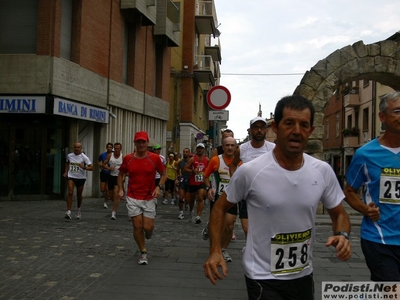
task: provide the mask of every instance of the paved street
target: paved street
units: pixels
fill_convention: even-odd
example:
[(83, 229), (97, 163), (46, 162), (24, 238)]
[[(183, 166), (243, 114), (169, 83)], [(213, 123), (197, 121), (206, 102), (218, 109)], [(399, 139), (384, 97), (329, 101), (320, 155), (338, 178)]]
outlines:
[[(152, 239), (147, 245), (149, 256), (149, 265), (143, 266), (137, 264), (138, 252), (132, 236), (132, 228), (127, 216), (125, 202), (121, 203), (116, 221), (110, 220), (111, 209), (102, 209), (102, 199), (84, 199), (81, 220), (64, 220), (65, 201), (44, 201), (0, 202), (0, 299), (60, 299), (64, 300), (119, 299), (151, 300), (156, 299), (247, 299), (243, 274), (241, 268), (241, 250), (244, 245), (244, 236), (238, 221), (235, 230), (238, 239), (230, 244), (229, 251), (234, 261), (228, 264), (229, 276), (214, 286), (204, 276), (202, 265), (208, 254), (208, 242), (201, 239), (201, 230), (208, 218), (208, 208), (203, 216), (203, 224), (197, 225), (186, 220), (177, 220), (178, 206), (164, 205), (159, 201), (155, 233)], [(327, 215), (319, 215), (317, 220), (318, 228), (314, 253), (316, 299), (321, 299), (321, 281), (367, 281), (369, 276), (359, 244), (359, 230), (360, 216), (351, 215), (353, 225), (351, 238), (353, 246), (353, 257), (347, 262), (341, 262), (335, 256), (333, 249), (327, 249), (324, 244), (331, 229)]]

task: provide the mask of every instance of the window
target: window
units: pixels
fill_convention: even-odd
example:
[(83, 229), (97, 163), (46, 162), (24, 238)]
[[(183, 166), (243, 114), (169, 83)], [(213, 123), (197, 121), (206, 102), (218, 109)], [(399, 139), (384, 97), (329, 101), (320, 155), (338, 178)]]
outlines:
[(194, 96), (193, 111), (195, 113), (197, 113), (197, 106), (198, 100), (197, 102), (198, 94), (199, 94), (198, 91), (198, 87), (199, 86), (195, 85), (194, 90)]
[(346, 128), (352, 128), (353, 127), (352, 122), (352, 115), (348, 115), (347, 118), (347, 124)]
[(325, 138), (328, 139), (329, 139), (329, 120), (326, 120), (325, 127)]
[(163, 45), (158, 45), (157, 43), (155, 51), (155, 93), (156, 97), (162, 98), (162, 86), (163, 80), (162, 82), (163, 70), (164, 49)]
[(60, 44), (61, 42), (60, 56), (65, 59), (70, 60), (71, 58), (71, 47), (72, 25), (72, 0), (62, 0), (62, 5), (61, 28), (61, 39)]
[(129, 39), (129, 23), (127, 22), (125, 22), (124, 32), (124, 36), (123, 55), (123, 83), (126, 84), (127, 84), (128, 69), (128, 63)]
[(336, 115), (335, 130), (335, 136), (338, 137), (340, 136), (340, 116), (338, 112)]
[(368, 107), (363, 109), (363, 121), (362, 119), (363, 128), (362, 126), (363, 131), (368, 131), (369, 127), (369, 109)]
[(359, 127), (359, 111), (357, 111), (359, 110), (355, 111), (355, 116), (354, 125), (351, 127), (355, 126), (353, 127)]
[(38, 14), (38, 0), (25, 1), (1, 0), (0, 5), (0, 54), (36, 54)]

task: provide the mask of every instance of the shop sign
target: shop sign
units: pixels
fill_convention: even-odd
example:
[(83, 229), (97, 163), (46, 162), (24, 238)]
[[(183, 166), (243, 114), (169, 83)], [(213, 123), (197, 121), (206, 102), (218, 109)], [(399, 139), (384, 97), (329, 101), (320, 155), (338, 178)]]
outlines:
[(209, 111), (209, 120), (216, 121), (228, 121), (229, 119), (229, 111), (227, 110), (220, 110), (216, 111)]
[(109, 110), (103, 109), (88, 105), (67, 100), (59, 98), (54, 98), (54, 106), (53, 113), (56, 115), (60, 115), (68, 117), (103, 123), (109, 123)]
[(31, 113), (35, 114), (40, 113), (45, 113), (45, 109), (46, 99), (44, 96), (0, 96), (0, 113)]

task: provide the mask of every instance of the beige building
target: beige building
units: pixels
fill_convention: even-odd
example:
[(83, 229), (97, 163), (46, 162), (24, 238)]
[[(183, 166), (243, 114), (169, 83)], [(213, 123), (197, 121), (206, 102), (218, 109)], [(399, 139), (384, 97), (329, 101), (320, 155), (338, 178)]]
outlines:
[(171, 151), (182, 152), (183, 148), (188, 147), (194, 152), (197, 142), (204, 142), (209, 152), (213, 146), (211, 142), (218, 130), (209, 130), (213, 124), (209, 122), (209, 107), (207, 103), (207, 92), (214, 86), (219, 84), (221, 57), (221, 49), (219, 37), (217, 13), (214, 0), (203, 1), (195, 0), (179, 0), (174, 3), (180, 8), (180, 19), (182, 29), (180, 37), (179, 46), (174, 48), (171, 52), (170, 85), (170, 103), (169, 120), (167, 126), (167, 148)]

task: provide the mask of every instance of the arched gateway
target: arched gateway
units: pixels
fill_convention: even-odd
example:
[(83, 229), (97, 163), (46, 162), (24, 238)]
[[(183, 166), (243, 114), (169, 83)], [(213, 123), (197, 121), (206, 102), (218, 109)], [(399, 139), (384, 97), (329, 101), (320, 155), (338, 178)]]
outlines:
[(391, 87), (396, 90), (400, 90), (400, 44), (395, 41), (398, 37), (400, 33), (397, 33), (387, 40), (367, 45), (360, 41), (335, 51), (327, 57), (316, 64), (306, 73), (297, 87), (294, 94), (299, 94), (311, 101), (314, 105), (316, 111), (314, 124), (316, 128), (309, 141), (307, 151), (314, 156), (322, 159), (323, 146), (322, 148), (324, 108), (336, 89), (341, 85), (352, 81), (366, 79), (376, 81)]

